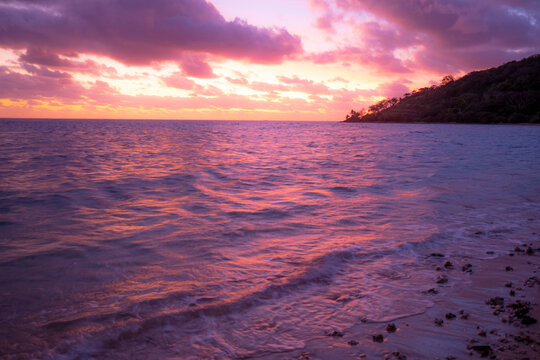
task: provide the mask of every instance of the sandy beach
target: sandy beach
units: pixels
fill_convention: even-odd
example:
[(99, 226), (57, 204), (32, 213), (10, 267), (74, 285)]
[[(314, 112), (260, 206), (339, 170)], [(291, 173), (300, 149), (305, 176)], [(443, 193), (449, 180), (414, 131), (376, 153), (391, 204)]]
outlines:
[[(479, 260), (468, 259), (465, 255), (460, 259), (448, 258), (442, 254), (432, 254), (430, 261), (441, 274), (430, 284), (425, 285), (430, 289), (422, 291), (433, 299), (433, 306), (423, 313), (383, 323), (360, 319), (348, 329), (330, 329), (328, 333), (315, 340), (307, 342), (306, 350), (289, 358), (294, 359), (443, 359), (447, 360), (477, 358), (504, 359), (538, 359), (540, 355), (540, 326), (537, 320), (540, 319), (540, 249), (539, 234), (534, 233), (530, 235), (533, 242), (510, 248), (506, 252), (496, 253), (486, 249), (486, 255), (492, 255), (493, 259)], [(457, 272), (469, 274), (469, 280), (457, 282), (452, 279)]]

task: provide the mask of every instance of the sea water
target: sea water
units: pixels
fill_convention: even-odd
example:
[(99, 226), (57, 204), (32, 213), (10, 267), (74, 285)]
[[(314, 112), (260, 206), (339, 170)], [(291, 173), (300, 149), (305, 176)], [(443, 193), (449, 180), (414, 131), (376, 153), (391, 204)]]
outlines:
[[(35, 120), (0, 120), (0, 354), (6, 358), (212, 358), (217, 359), (262, 357), (285, 358), (333, 329), (343, 330), (363, 322), (383, 322), (424, 312), (434, 303), (427, 293), (438, 273), (430, 253), (442, 253), (458, 267), (473, 258), (486, 258), (528, 241), (540, 227), (540, 126), (388, 124), (359, 124), (310, 122)], [(467, 273), (450, 272), (448, 287), (467, 279)]]

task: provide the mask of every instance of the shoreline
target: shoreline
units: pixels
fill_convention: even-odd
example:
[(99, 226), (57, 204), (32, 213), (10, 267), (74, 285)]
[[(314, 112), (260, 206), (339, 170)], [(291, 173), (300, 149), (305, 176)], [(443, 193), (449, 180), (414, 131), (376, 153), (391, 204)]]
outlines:
[(530, 123), (514, 123), (506, 122), (492, 123), (470, 122), (424, 122), (418, 121), (404, 122), (382, 121), (348, 121), (344, 120), (339, 122), (342, 123), (367, 124), (411, 124), (422, 125), (426, 124), (443, 125), (447, 124), (450, 125), (514, 125), (523, 126), (525, 125), (540, 126), (540, 123), (536, 122)]
[[(364, 323), (360, 320), (348, 328), (307, 340), (305, 349), (277, 358), (282, 359), (315, 360), (322, 359), (439, 359), (444, 360), (488, 358), (493, 359), (534, 359), (540, 357), (540, 243), (539, 234), (532, 234), (535, 238), (529, 243), (504, 252), (494, 253), (497, 257), (489, 259), (467, 259), (472, 266), (461, 266), (463, 260), (444, 257), (437, 258), (442, 275), (458, 272), (469, 272), (470, 281), (441, 283), (425, 284), (432, 287), (424, 293), (433, 300), (434, 304), (424, 312), (387, 322)], [(452, 267), (444, 268), (445, 262), (452, 262)], [(272, 359), (277, 357), (270, 355), (260, 357)], [(527, 254), (527, 247), (534, 252)], [(493, 253), (487, 248), (487, 254)]]

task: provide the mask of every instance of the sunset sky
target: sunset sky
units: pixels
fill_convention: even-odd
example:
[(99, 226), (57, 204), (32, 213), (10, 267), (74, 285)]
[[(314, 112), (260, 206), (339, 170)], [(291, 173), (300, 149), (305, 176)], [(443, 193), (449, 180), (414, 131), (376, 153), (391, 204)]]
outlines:
[(351, 108), (359, 109), (386, 97), (399, 96), (413, 89), (438, 83), (445, 74), (462, 75), (467, 72), (495, 66), (540, 52), (540, 1), (535, 0), (233, 0), (1, 0), (0, 5), (0, 117), (200, 119), (341, 120)]

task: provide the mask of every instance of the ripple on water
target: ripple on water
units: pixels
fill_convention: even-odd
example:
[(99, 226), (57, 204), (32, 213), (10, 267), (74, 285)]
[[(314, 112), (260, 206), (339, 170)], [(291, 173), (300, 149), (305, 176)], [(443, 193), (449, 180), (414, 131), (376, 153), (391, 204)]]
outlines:
[[(539, 225), (540, 127), (454, 126), (407, 124), (337, 124), (331, 123), (17, 120), (0, 120), (2, 155), (0, 202), (0, 287), (0, 318), (9, 320), (9, 326), (0, 328), (0, 350), (25, 357), (92, 358), (226, 358), (277, 355), (304, 348), (333, 326), (344, 329), (361, 320), (379, 322), (423, 312), (432, 305), (432, 299), (425, 294), (436, 275), (430, 253), (438, 252), (459, 260), (460, 256), (485, 257), (485, 249), (477, 245), (489, 238), (491, 248), (503, 250), (509, 241), (524, 242)], [(460, 272), (449, 274), (449, 286), (464, 279)]]

